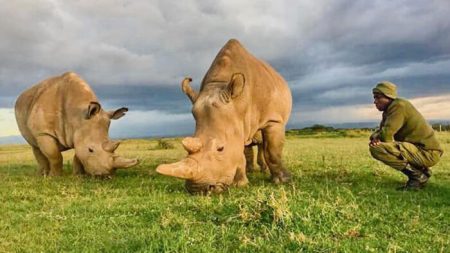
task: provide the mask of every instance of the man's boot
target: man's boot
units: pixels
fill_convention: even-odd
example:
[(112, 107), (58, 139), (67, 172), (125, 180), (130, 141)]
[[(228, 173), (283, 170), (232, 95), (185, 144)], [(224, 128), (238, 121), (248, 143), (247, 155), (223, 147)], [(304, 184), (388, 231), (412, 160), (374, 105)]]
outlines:
[(431, 168), (425, 167), (423, 167), (422, 170), (422, 171), (429, 179), (432, 175), (432, 173)]
[[(404, 169), (400, 171), (407, 176), (408, 180), (405, 185), (397, 189), (400, 190), (418, 190), (424, 187), (426, 184), (429, 178), (430, 177), (425, 174), (425, 172), (408, 166)], [(431, 173), (426, 173), (429, 174), (431, 177)]]

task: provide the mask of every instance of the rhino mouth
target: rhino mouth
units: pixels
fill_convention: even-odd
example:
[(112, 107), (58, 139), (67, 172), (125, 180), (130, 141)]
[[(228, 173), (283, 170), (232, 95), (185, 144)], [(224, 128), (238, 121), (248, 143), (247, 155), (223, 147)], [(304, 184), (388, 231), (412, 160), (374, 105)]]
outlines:
[(221, 193), (228, 190), (229, 186), (225, 184), (221, 183), (217, 183), (213, 184), (209, 183), (201, 183), (195, 182), (191, 180), (186, 180), (185, 187), (185, 188), (190, 194), (195, 195), (205, 195), (216, 194)]
[(107, 180), (112, 179), (115, 173), (116, 169), (112, 169), (112, 170), (101, 172), (97, 172), (97, 171), (90, 174), (93, 177), (97, 179), (103, 180)]

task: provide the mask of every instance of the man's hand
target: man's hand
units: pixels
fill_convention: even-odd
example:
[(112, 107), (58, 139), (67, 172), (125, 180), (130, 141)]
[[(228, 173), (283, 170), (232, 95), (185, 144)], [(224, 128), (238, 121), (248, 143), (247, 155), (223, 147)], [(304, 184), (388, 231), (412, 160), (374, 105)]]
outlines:
[(371, 143), (377, 140), (379, 143), (380, 139), (380, 131), (378, 128), (377, 130), (373, 132), (369, 138), (370, 139), (370, 143)]
[(380, 144), (381, 143), (380, 139), (376, 138), (375, 138), (370, 141), (369, 146), (376, 146)]

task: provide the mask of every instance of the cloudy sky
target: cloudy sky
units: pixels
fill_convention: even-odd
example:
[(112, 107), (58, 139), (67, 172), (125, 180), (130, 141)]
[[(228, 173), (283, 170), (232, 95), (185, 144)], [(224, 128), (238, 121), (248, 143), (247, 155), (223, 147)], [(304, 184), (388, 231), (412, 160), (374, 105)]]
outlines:
[(167, 1), (81, 0), (76, 1), (48, 0), (0, 0), (0, 136), (18, 135), (12, 108), (16, 98), (23, 90), (44, 79), (70, 70), (78, 73), (91, 85), (105, 108), (130, 107), (127, 116), (112, 124), (111, 135), (118, 137), (133, 137), (155, 135), (173, 135), (192, 132), (194, 124), (190, 111), (190, 102), (180, 90), (180, 82), (185, 75), (192, 76), (196, 88), (220, 48), (231, 38), (236, 38), (253, 54), (269, 63), (285, 77), (293, 93), (294, 105), (289, 126), (294, 127), (312, 123), (332, 123), (377, 121), (381, 117), (372, 104), (371, 89), (379, 80), (390, 80), (398, 85), (400, 95), (409, 99), (430, 119), (450, 120), (450, 5), (447, 0), (359, 0), (270, 1), (266, 0)]

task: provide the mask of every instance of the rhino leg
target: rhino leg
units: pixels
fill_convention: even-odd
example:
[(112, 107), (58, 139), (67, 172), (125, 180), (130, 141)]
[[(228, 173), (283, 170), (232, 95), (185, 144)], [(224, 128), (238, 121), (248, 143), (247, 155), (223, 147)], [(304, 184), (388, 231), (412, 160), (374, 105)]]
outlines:
[(233, 184), (237, 186), (238, 187), (242, 187), (248, 185), (248, 179), (246, 173), (246, 166), (245, 168), (246, 163), (246, 159), (244, 159), (241, 166), (238, 167), (233, 181)]
[(272, 181), (277, 184), (282, 183), (289, 182), (291, 178), (290, 173), (283, 167), (282, 162), (282, 153), (284, 145), (285, 135), (285, 128), (283, 124), (277, 123), (272, 123), (263, 130), (263, 138), (264, 152), (265, 160), (270, 170), (271, 174)]
[(261, 172), (263, 172), (267, 171), (268, 168), (265, 160), (264, 153), (264, 148), (262, 143), (260, 144), (258, 144), (257, 149), (258, 150), (257, 157), (257, 164), (259, 165)]
[(60, 176), (62, 175), (62, 171), (63, 159), (57, 143), (55, 139), (53, 137), (49, 136), (40, 136), (37, 138), (37, 142), (40, 150), (43, 154), (48, 160), (49, 164), (49, 176)]
[(32, 147), (33, 153), (38, 163), (38, 167), (39, 167), (38, 171), (38, 175), (45, 176), (47, 176), (49, 173), (50, 169), (49, 162), (47, 158), (37, 147)]
[(73, 160), (73, 175), (82, 175), (86, 174), (84, 167), (81, 162), (76, 155), (74, 155)]
[(254, 157), (253, 150), (252, 146), (246, 146), (244, 149), (244, 153), (246, 161), (246, 172), (249, 173), (253, 172), (254, 170)]

